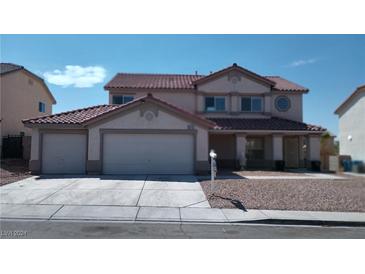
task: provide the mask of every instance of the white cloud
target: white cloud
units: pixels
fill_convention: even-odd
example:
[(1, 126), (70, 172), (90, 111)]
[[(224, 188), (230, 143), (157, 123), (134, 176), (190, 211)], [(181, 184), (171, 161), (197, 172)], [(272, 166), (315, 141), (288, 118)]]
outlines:
[(43, 75), (48, 82), (52, 84), (62, 86), (64, 87), (73, 86), (77, 88), (86, 88), (94, 86), (95, 84), (102, 83), (106, 76), (106, 71), (103, 67), (99, 66), (90, 66), (84, 67), (76, 65), (67, 65), (63, 71), (57, 69), (50, 72), (45, 72)]
[(317, 61), (317, 59), (313, 58), (309, 59), (302, 60), (304, 59), (294, 61), (287, 66), (289, 67), (296, 67), (305, 65), (310, 64), (316, 63)]

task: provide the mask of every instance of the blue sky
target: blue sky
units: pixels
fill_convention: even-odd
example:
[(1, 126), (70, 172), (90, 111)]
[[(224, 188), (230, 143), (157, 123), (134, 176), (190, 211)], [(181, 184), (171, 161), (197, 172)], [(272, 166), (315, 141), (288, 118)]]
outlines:
[(59, 112), (87, 106), (108, 103), (107, 93), (102, 86), (118, 72), (181, 73), (191, 74), (197, 71), (201, 75), (229, 66), (234, 62), (261, 75), (279, 75), (309, 88), (311, 92), (304, 96), (304, 122), (318, 124), (328, 128), (332, 133), (337, 134), (337, 118), (333, 113), (336, 108), (356, 87), (365, 83), (365, 35), (1, 35), (1, 62), (10, 62), (22, 65), (45, 79), (57, 101), (53, 112)]

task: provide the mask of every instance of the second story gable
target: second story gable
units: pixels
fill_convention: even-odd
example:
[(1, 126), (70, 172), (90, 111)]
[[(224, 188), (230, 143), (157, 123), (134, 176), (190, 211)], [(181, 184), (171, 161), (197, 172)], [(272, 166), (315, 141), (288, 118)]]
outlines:
[(191, 112), (214, 118), (215, 117), (258, 118), (278, 117), (298, 121), (303, 121), (302, 99), (302, 95), (308, 92), (308, 89), (280, 77), (274, 76), (264, 77), (243, 68), (235, 64), (231, 66), (207, 76), (202, 75), (146, 74), (135, 74), (121, 73), (116, 75), (110, 82), (105, 85), (105, 89), (109, 91), (109, 104), (115, 104), (124, 103), (150, 93), (157, 97), (187, 110)]

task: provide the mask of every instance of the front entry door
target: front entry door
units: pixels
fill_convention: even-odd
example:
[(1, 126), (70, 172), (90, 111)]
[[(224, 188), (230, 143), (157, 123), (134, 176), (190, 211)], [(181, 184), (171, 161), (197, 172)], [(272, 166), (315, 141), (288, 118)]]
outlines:
[(288, 168), (298, 168), (299, 166), (299, 138), (297, 137), (285, 137), (284, 140), (284, 153), (285, 167)]

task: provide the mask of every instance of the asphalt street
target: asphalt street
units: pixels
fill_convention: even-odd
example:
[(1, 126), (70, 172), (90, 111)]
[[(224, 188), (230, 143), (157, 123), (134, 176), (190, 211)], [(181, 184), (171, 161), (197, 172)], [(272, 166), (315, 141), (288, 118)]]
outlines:
[(241, 239), (283, 239), (316, 238), (331, 239), (335, 238), (361, 239), (365, 239), (365, 227), (339, 227), (317, 226), (279, 225), (253, 224), (210, 224), (168, 223), (141, 223), (109, 222), (67, 221), (8, 220), (3, 219), (0, 223), (1, 239), (13, 238), (20, 239), (30, 238), (39, 239), (43, 238), (52, 239), (64, 239), (68, 238), (75, 239), (87, 238), (94, 239), (98, 238), (143, 239), (171, 239), (180, 238), (184, 239), (188, 238), (203, 239), (222, 239), (226, 238)]

